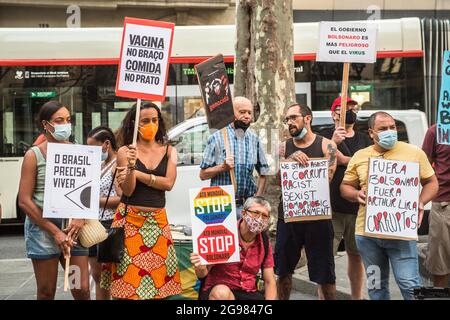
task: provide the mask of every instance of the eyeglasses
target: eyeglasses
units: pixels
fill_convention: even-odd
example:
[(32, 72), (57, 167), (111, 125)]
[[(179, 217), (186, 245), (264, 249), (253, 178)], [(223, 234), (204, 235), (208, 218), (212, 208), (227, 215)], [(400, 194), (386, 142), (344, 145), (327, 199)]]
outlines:
[(303, 117), (303, 115), (299, 114), (295, 115), (293, 115), (286, 117), (283, 121), (284, 124), (287, 124), (290, 120), (295, 121), (298, 119), (296, 118)]
[(253, 210), (246, 209), (245, 211), (249, 213), (252, 217), (257, 218), (262, 217), (264, 219), (269, 219), (269, 214), (257, 211), (253, 211)]

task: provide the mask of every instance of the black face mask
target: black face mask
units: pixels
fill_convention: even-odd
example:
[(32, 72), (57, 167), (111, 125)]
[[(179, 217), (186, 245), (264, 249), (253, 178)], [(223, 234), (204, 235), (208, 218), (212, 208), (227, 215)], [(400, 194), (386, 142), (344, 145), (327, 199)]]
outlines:
[(354, 124), (356, 121), (357, 117), (356, 113), (351, 110), (347, 110), (346, 115), (346, 124)]
[(244, 132), (249, 128), (250, 124), (247, 124), (240, 120), (235, 120), (234, 123), (235, 129), (242, 129)]

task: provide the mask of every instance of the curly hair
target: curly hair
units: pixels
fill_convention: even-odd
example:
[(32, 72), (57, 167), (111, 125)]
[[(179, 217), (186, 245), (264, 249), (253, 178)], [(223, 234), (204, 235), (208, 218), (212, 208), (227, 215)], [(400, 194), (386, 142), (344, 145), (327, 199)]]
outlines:
[[(132, 144), (134, 129), (135, 125), (136, 109), (136, 102), (127, 113), (124, 118), (120, 127), (117, 133), (117, 141), (119, 142), (119, 146), (128, 145)], [(156, 134), (155, 139), (158, 143), (162, 144), (166, 144), (168, 140), (164, 121), (160, 110), (157, 105), (151, 102), (141, 102), (141, 110), (152, 108), (156, 110), (158, 115), (158, 130)]]

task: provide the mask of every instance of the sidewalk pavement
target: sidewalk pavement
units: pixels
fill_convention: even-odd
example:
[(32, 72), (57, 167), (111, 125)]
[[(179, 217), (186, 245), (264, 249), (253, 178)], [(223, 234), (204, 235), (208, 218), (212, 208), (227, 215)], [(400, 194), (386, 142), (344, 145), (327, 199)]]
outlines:
[[(31, 260), (26, 258), (22, 258), (20, 259), (0, 259), (0, 300), (36, 300), (36, 283)], [(63, 288), (64, 274), (62, 267), (59, 265), (59, 269), (55, 299), (58, 300), (73, 300), (70, 291), (64, 292)]]
[[(347, 263), (348, 265), (347, 254), (344, 252), (338, 252), (338, 254), (335, 258), (336, 286), (336, 298), (339, 300), (347, 300), (351, 299), (351, 289), (347, 274)], [(309, 280), (307, 265), (302, 267), (297, 268), (293, 276), (293, 288), (306, 294), (317, 296), (317, 285)], [(418, 249), (419, 259), (419, 268), (422, 275), (428, 275), (423, 265), (427, 243), (426, 237), (419, 237)], [(392, 300), (404, 300), (397, 285), (391, 268), (390, 272), (389, 285)], [(431, 279), (422, 277), (422, 286), (432, 286)], [(364, 285), (364, 295), (365, 299), (369, 299), (365, 282)]]

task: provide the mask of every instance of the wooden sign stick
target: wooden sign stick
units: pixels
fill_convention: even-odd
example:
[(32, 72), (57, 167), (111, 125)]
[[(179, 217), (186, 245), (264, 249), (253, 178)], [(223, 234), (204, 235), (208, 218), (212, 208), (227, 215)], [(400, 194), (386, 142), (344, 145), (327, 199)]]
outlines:
[[(65, 260), (64, 280), (64, 290), (65, 292), (68, 291), (69, 287), (69, 278), (70, 260), (70, 252), (69, 250), (69, 255)], [(71, 224), (72, 220), (72, 218), (71, 217), (68, 221), (68, 226)]]
[(140, 114), (141, 104), (141, 99), (137, 99), (136, 109), (135, 124), (133, 136), (133, 144), (135, 147), (137, 142), (137, 138), (139, 123)]
[[(221, 129), (224, 140), (224, 141), (226, 152), (226, 156), (227, 158), (230, 156), (230, 152), (231, 153), (227, 134), (226, 127), (225, 127)], [(234, 168), (233, 167), (230, 171), (230, 173), (231, 181), (234, 187), (235, 193), (237, 192), (237, 185)]]
[(343, 77), (341, 91), (341, 98), (340, 119), (340, 126), (345, 128), (346, 122), (347, 101), (348, 89), (349, 71), (350, 65), (349, 61), (344, 63), (343, 73)]

